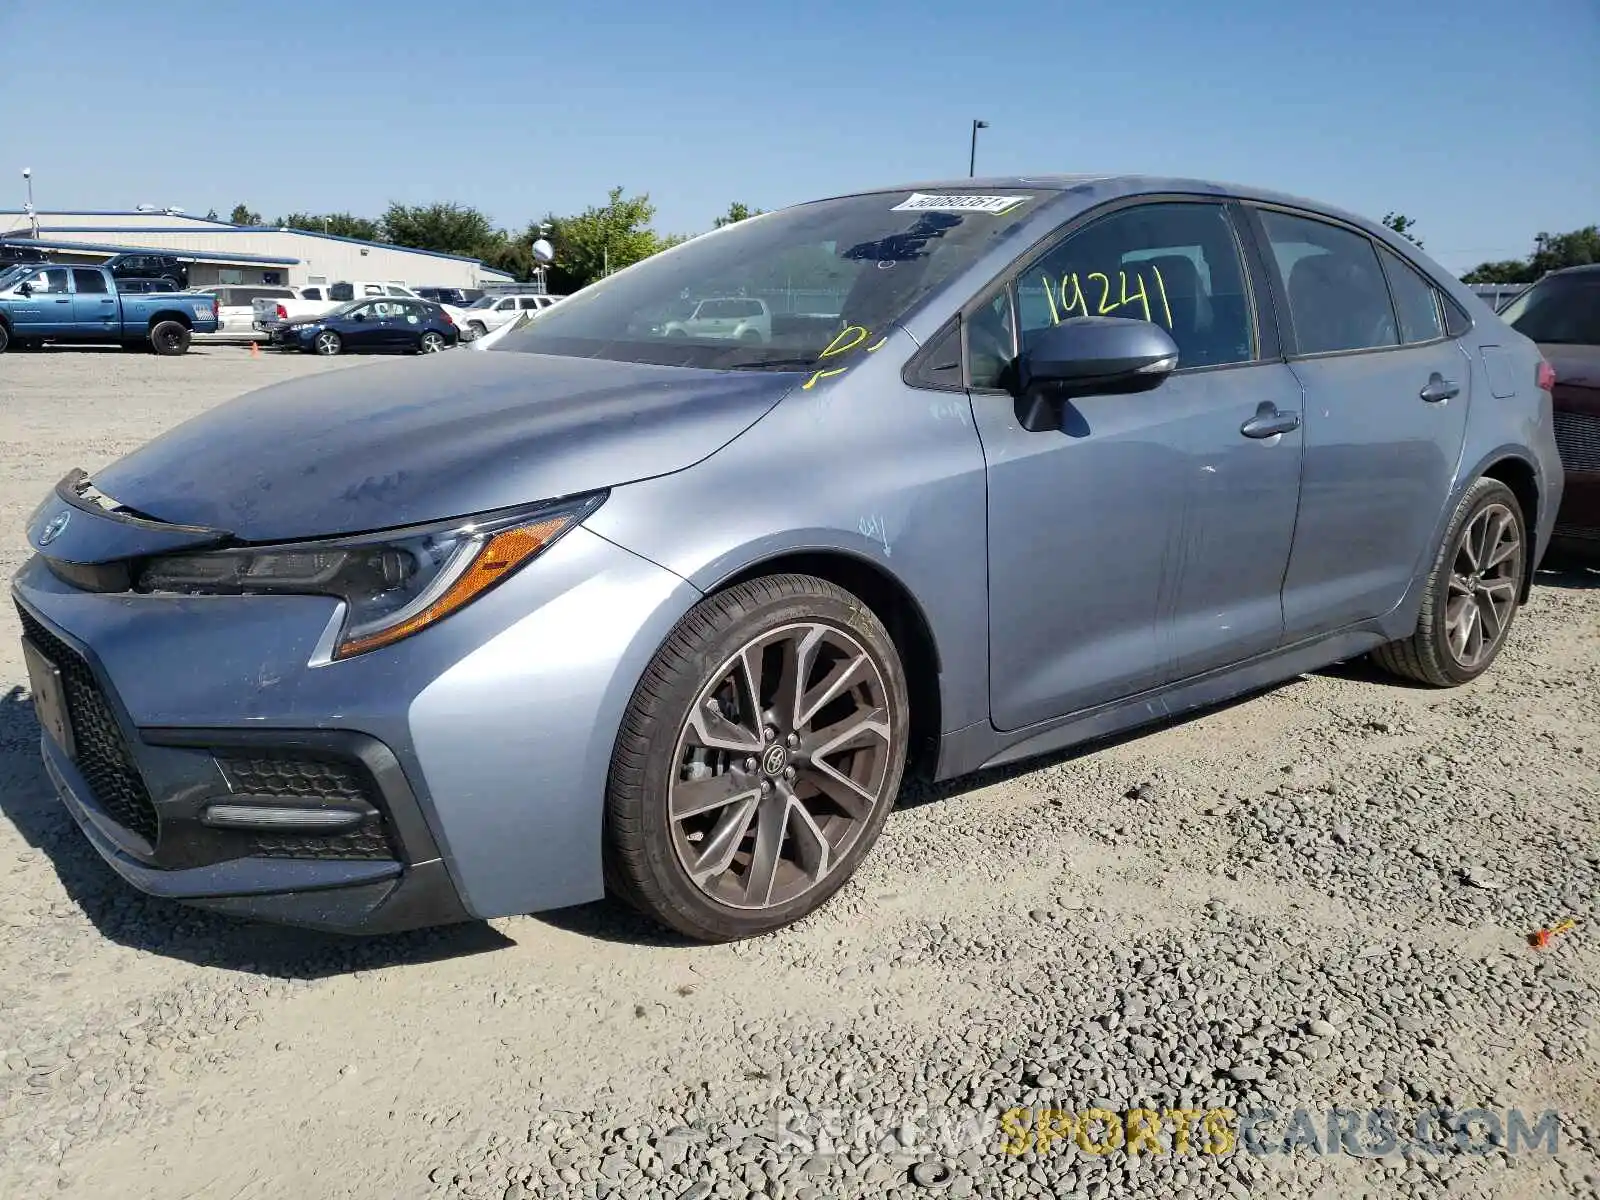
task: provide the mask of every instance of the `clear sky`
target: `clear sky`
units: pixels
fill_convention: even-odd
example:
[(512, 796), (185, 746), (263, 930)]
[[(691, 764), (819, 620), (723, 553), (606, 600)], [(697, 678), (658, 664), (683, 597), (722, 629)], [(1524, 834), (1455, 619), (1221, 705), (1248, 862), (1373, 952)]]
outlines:
[(982, 117), (978, 173), (1129, 170), (1247, 181), (1325, 200), (1376, 218), (1392, 208), (1415, 218), (1428, 250), (1450, 269), (1529, 252), (1534, 234), (1600, 222), (1600, 0), (1120, 0), (1099, 4), (1061, 0), (664, 0), (478, 0), (264, 1), (0, 0), (0, 209), (22, 206), (21, 166), (32, 166), (39, 207), (122, 209), (144, 202), (226, 213), (240, 200), (269, 218), (293, 210), (377, 214), (391, 201), (453, 200), (479, 207), (506, 228), (601, 201), (611, 184), (652, 194), (662, 232), (698, 232), (734, 199), (765, 209), (855, 188), (966, 174), (970, 120)]

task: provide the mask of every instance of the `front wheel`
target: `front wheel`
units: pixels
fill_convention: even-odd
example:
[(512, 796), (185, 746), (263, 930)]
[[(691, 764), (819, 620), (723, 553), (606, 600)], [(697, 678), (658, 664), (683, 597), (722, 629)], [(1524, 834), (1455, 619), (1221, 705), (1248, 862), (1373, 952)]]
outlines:
[(476, 340), (486, 334), (487, 330), (483, 322), (475, 320), (469, 323), (468, 328), (471, 335), (469, 340)]
[(191, 339), (191, 331), (179, 321), (171, 320), (159, 321), (150, 331), (149, 340), (152, 349), (159, 356), (175, 356), (185, 354), (189, 350)]
[(1451, 519), (1424, 591), (1417, 629), (1410, 638), (1388, 644), (1372, 652), (1373, 661), (1395, 675), (1437, 687), (1454, 687), (1471, 681), (1486, 671), (1504, 646), (1520, 601), (1527, 547), (1525, 519), (1515, 493), (1497, 479), (1481, 478), (1466, 492)]
[(316, 354), (323, 356), (336, 356), (342, 352), (342, 340), (337, 333), (329, 330), (325, 330), (317, 334), (313, 342), (313, 349)]
[(683, 619), (656, 655), (633, 695), (613, 754), (606, 799), (606, 872), (611, 891), (659, 922), (700, 941), (717, 942), (753, 936), (789, 925), (820, 906), (842, 886), (878, 837), (897, 796), (906, 759), (909, 723), (906, 680), (898, 654), (883, 624), (858, 598), (825, 580), (786, 573), (760, 578), (706, 598)]
[(11, 336), (9, 330), (4, 324), (0, 324), (0, 353), (5, 353), (9, 347), (11, 342)]

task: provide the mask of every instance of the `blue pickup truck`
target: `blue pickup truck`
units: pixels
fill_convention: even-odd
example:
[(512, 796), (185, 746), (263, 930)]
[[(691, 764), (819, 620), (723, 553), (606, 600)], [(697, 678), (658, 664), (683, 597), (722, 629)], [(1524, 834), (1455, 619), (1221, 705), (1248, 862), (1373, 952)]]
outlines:
[(119, 343), (131, 349), (149, 349), (160, 355), (186, 354), (192, 334), (215, 332), (218, 320), (215, 297), (203, 294), (165, 293), (139, 294), (119, 292), (113, 275), (103, 267), (25, 263), (0, 270), (0, 354), (10, 347), (33, 348), (47, 341), (58, 343)]

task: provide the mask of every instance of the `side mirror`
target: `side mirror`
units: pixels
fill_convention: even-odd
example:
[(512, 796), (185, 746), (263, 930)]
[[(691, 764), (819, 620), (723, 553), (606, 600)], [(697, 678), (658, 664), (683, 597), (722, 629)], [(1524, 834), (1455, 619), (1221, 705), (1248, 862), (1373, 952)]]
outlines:
[(1115, 317), (1087, 317), (1070, 319), (1034, 333), (1019, 359), (1018, 370), (1023, 428), (1034, 433), (1060, 428), (1061, 403), (1076, 396), (1140, 393), (1158, 387), (1178, 365), (1179, 349), (1167, 331), (1154, 323)]
[(368, 315), (364, 312), (357, 312), (352, 315), (352, 319), (358, 322), (365, 321)]
[(33, 290), (31, 283), (24, 282), (18, 286), (17, 290), (18, 294), (24, 297), (31, 297)]

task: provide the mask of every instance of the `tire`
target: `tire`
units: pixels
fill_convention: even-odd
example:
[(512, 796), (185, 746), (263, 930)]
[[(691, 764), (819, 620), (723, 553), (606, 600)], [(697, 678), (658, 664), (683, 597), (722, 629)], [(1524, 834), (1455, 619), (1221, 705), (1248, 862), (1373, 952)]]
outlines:
[(149, 332), (149, 343), (155, 354), (162, 356), (176, 356), (185, 354), (189, 349), (191, 341), (191, 331), (178, 320), (164, 320), (156, 323)]
[(448, 347), (443, 336), (435, 331), (430, 330), (423, 333), (419, 339), (418, 348), (418, 354), (429, 354), (441, 352)]
[(341, 337), (336, 332), (329, 330), (323, 330), (314, 337), (311, 350), (319, 356), (336, 356), (342, 353), (343, 346)]
[(7, 326), (0, 322), (0, 354), (5, 353), (11, 343), (11, 335)]
[[(1395, 676), (1437, 687), (1461, 686), (1484, 673), (1502, 650), (1513, 624), (1521, 594), (1528, 544), (1525, 519), (1515, 494), (1502, 482), (1488, 477), (1477, 480), (1467, 491), (1454, 512), (1430, 572), (1423, 595), (1417, 628), (1411, 637), (1384, 645), (1370, 654), (1375, 663)], [(1483, 636), (1492, 624), (1491, 636)]]
[(739, 341), (743, 343), (752, 344), (762, 344), (764, 340), (760, 332), (754, 329), (745, 329), (739, 336)]
[[(656, 654), (630, 700), (611, 762), (606, 795), (605, 867), (609, 891), (647, 916), (695, 940), (719, 943), (759, 935), (790, 925), (823, 904), (843, 885), (879, 836), (899, 790), (906, 759), (909, 702), (903, 667), (884, 625), (858, 598), (824, 579), (784, 573), (758, 578), (705, 598), (683, 618)], [(776, 727), (759, 741), (736, 666), (762, 641), (747, 659), (761, 667), (762, 725)], [(781, 668), (797, 659), (808, 664), (798, 689)], [(854, 731), (850, 747), (832, 748), (840, 729)], [(674, 799), (684, 811), (676, 820), (669, 813)], [(730, 749), (707, 748), (719, 735)], [(761, 842), (777, 850), (761, 856)], [(758, 856), (773, 866), (759, 871)], [(779, 704), (780, 691), (795, 703)]]
[(471, 340), (475, 340), (485, 335), (487, 332), (486, 326), (480, 321), (475, 320), (470, 322), (468, 327), (471, 332)]

